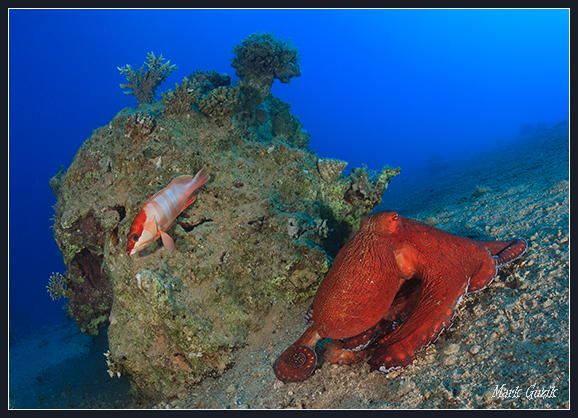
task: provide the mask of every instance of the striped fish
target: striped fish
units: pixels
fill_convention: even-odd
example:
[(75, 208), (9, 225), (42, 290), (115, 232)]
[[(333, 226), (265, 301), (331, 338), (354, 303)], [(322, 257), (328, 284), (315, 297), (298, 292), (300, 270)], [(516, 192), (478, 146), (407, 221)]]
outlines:
[(178, 176), (171, 181), (168, 186), (157, 193), (149, 200), (145, 204), (132, 223), (128, 236), (127, 253), (130, 256), (142, 250), (160, 237), (166, 249), (171, 252), (174, 248), (174, 243), (172, 239), (166, 232), (172, 225), (176, 217), (189, 205), (195, 200), (194, 191), (200, 187), (210, 179), (204, 168), (193, 177), (189, 175)]

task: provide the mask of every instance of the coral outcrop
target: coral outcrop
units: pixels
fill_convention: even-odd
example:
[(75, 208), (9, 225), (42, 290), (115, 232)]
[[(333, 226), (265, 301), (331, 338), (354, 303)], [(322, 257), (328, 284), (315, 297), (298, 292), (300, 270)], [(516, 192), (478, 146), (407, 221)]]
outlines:
[(329, 183), (332, 183), (336, 180), (342, 175), (343, 171), (348, 164), (347, 162), (341, 160), (335, 159), (319, 159), (317, 163), (319, 173), (322, 179)]
[(231, 66), (236, 69), (236, 74), (240, 80), (237, 85), (245, 96), (244, 105), (244, 118), (253, 121), (256, 117), (255, 113), (257, 108), (266, 98), (275, 79), (277, 79), (283, 83), (289, 83), (293, 77), (299, 77), (301, 73), (299, 63), (300, 57), (295, 46), (288, 40), (282, 40), (276, 37), (271, 33), (253, 33), (240, 44), (234, 47), (235, 54)]
[(301, 75), (299, 64), (300, 58), (297, 49), (289, 40), (284, 41), (276, 37), (271, 33), (254, 33), (249, 36), (240, 44), (234, 47), (235, 56), (231, 65), (236, 69), (236, 74), (239, 78), (254, 77), (271, 79), (278, 79), (284, 83), (288, 83), (292, 77)]
[[(357, 226), (360, 218), (378, 204), (391, 179), (400, 170), (387, 167), (377, 174), (358, 167), (348, 175), (333, 176), (331, 183), (321, 177), (317, 157), (300, 137), (301, 126), (286, 106), (285, 116), (278, 116), (276, 98), (265, 98), (254, 107), (262, 111), (259, 129), (250, 128), (255, 121), (244, 118), (243, 88), (220, 84), (226, 77), (209, 74), (189, 76), (178, 89), (155, 102), (120, 111), (109, 124), (95, 130), (89, 139), (81, 146), (66, 173), (61, 172), (50, 181), (56, 195), (54, 234), (67, 267), (67, 294), (70, 312), (81, 330), (92, 335), (107, 325), (110, 351), (106, 358), (114, 367), (113, 375), (127, 375), (140, 395), (154, 401), (169, 399), (208, 376), (218, 376), (235, 361), (236, 350), (243, 345), (249, 333), (261, 326), (261, 318), (275, 305), (293, 304), (309, 300), (332, 263), (333, 256)], [(132, 257), (126, 255), (127, 235), (132, 221), (145, 202), (178, 175), (195, 173), (204, 166), (212, 178), (196, 193), (197, 199), (177, 219), (168, 232), (176, 244), (173, 252), (166, 252), (159, 240)], [(280, 117), (289, 123), (275, 121)]]

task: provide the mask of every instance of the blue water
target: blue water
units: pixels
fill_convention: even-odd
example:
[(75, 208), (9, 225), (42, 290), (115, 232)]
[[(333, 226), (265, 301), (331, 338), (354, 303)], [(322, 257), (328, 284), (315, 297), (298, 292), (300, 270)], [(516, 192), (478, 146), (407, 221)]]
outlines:
[(517, 137), (522, 123), (556, 123), (569, 118), (569, 10), (9, 10), (9, 315), (11, 333), (35, 327), (63, 322), (62, 301), (52, 301), (45, 290), (51, 272), (65, 272), (65, 267), (51, 231), (54, 197), (48, 183), (61, 164), (68, 168), (78, 148), (96, 128), (107, 124), (121, 108), (137, 106), (134, 97), (123, 94), (118, 84), (126, 81), (116, 68), (128, 63), (138, 68), (151, 50), (179, 66), (158, 91), (165, 91), (197, 68), (235, 74), (230, 65), (233, 47), (254, 31), (274, 31), (277, 36), (290, 39), (302, 54), (301, 75), (289, 84), (274, 83), (272, 93), (291, 104), (292, 111), (312, 136), (310, 148), (321, 156), (344, 159), (354, 166), (365, 164), (371, 169), (379, 169), (386, 164), (403, 167), (400, 178), (417, 169), (435, 153), (448, 161)]

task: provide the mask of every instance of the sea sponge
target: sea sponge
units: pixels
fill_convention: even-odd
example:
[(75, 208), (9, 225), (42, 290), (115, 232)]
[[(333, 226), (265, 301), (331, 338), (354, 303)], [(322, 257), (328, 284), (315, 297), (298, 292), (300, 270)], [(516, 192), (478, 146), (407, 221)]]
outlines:
[(271, 79), (278, 79), (284, 83), (288, 83), (292, 77), (296, 77), (301, 75), (299, 64), (300, 58), (296, 48), (289, 40), (285, 41), (277, 38), (271, 33), (253, 33), (246, 38), (241, 44), (234, 47), (235, 56), (231, 65), (236, 69), (236, 75), (241, 79), (251, 75), (259, 77), (263, 77)]
[(163, 59), (162, 54), (156, 57), (153, 52), (147, 53), (147, 60), (137, 72), (128, 64), (124, 67), (117, 67), (121, 74), (125, 74), (127, 79), (127, 84), (120, 84), (121, 89), (128, 89), (125, 94), (134, 95), (137, 99), (138, 103), (150, 103), (154, 100), (155, 92), (160, 85), (171, 73), (177, 69), (177, 65), (170, 65), (170, 60), (163, 64)]

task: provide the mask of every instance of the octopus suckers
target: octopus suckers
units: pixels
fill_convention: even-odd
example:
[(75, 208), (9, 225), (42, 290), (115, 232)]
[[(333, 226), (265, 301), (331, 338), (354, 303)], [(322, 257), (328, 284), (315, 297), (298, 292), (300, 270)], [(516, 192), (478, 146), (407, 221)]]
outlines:
[(378, 370), (381, 373), (389, 373), (389, 372), (397, 370), (402, 369), (402, 366), (393, 366), (389, 368), (388, 368), (384, 366), (380, 366)]

